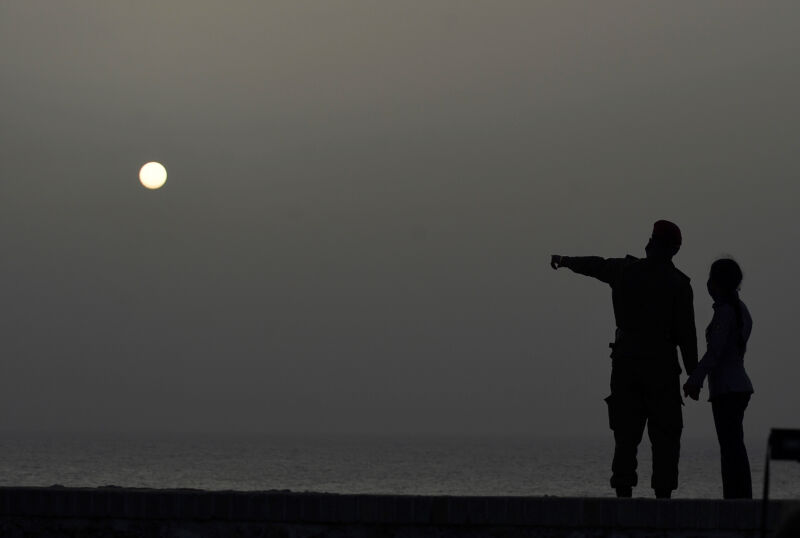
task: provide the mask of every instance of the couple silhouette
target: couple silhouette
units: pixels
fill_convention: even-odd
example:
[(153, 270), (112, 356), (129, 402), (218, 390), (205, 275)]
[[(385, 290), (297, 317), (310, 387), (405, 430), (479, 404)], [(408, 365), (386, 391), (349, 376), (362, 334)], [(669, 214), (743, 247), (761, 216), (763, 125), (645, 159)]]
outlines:
[(615, 440), (611, 485), (618, 497), (630, 497), (637, 482), (637, 451), (646, 426), (652, 447), (652, 487), (657, 498), (669, 498), (678, 485), (678, 466), (683, 419), (678, 348), (688, 377), (682, 388), (684, 395), (698, 401), (704, 380), (708, 378), (710, 399), (720, 450), (724, 498), (752, 498), (750, 467), (743, 437), (743, 419), (753, 388), (742, 363), (752, 327), (750, 314), (738, 293), (743, 274), (734, 259), (717, 259), (711, 266), (707, 287), (713, 301), (714, 315), (706, 330), (706, 351), (699, 363), (693, 303), (693, 293), (689, 278), (675, 267), (672, 261), (683, 243), (680, 228), (670, 221), (658, 220), (645, 248), (646, 257), (604, 258), (593, 256), (579, 257), (552, 255), (550, 263), (553, 269), (566, 268), (610, 285), (617, 329), (612, 348), (611, 394), (606, 399), (610, 426)]

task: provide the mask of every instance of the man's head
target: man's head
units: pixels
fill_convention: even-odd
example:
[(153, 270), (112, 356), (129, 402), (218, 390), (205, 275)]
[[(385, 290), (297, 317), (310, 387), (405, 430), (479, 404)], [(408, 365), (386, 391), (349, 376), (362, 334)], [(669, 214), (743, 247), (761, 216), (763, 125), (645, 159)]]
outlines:
[(660, 220), (654, 223), (653, 230), (649, 241), (646, 247), (646, 253), (649, 258), (656, 257), (670, 259), (678, 252), (682, 243), (682, 235), (678, 226), (670, 221), (664, 220)]

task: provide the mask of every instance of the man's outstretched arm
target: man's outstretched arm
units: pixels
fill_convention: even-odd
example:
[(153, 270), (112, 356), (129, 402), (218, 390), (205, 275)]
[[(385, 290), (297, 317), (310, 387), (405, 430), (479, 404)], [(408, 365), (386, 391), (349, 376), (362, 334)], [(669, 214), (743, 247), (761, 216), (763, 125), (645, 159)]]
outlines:
[(566, 267), (579, 274), (596, 278), (608, 284), (612, 284), (617, 278), (627, 258), (604, 258), (595, 256), (575, 257), (570, 257), (559, 255), (552, 255), (550, 264), (553, 269), (557, 269), (561, 267)]

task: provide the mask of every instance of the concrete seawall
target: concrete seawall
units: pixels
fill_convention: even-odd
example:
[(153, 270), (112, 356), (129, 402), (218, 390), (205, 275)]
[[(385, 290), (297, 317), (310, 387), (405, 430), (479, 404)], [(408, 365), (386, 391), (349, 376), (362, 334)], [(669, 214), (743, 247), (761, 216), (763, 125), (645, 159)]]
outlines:
[[(686, 500), (531, 497), (470, 497), (320, 494), (316, 493), (128, 489), (124, 488), (40, 488), (0, 487), (0, 536), (7, 537), (101, 537), (151, 536), (156, 537), (376, 537), (508, 537), (519, 536), (537, 538), (705, 537), (750, 538), (759, 536), (761, 505), (759, 501)], [(771, 501), (768, 527), (774, 529), (781, 518), (791, 511), (800, 509), (800, 501)]]

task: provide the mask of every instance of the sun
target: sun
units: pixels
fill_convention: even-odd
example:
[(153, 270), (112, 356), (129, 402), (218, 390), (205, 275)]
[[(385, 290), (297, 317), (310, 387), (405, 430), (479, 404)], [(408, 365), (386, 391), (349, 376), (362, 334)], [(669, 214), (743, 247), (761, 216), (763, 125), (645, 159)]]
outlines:
[(153, 190), (161, 188), (165, 184), (167, 177), (167, 172), (165, 168), (161, 163), (155, 162), (149, 162), (141, 167), (139, 174), (139, 178), (142, 185), (147, 188)]

